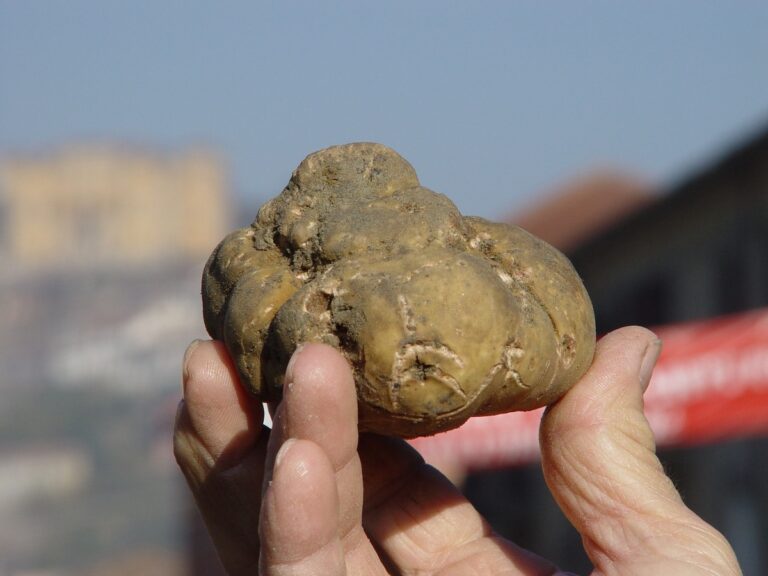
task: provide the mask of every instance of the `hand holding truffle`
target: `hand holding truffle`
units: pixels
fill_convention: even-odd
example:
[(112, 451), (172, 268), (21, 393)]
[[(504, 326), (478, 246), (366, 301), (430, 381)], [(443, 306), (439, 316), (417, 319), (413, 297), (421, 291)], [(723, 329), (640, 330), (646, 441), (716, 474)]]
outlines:
[(421, 186), (411, 166), (391, 149), (375, 144), (353, 144), (325, 149), (304, 159), (281, 194), (261, 208), (253, 225), (230, 234), (211, 255), (203, 276), (204, 317), (210, 336), (225, 343), (245, 387), (258, 398), (270, 402), (280, 400), (287, 362), (301, 342), (323, 342), (340, 350), (353, 369), (359, 405), (360, 430), (407, 437), (430, 434), (459, 426), (471, 416), (534, 408), (554, 402), (588, 369), (594, 351), (595, 329), (592, 308), (584, 287), (565, 256), (519, 228), (461, 215), (447, 198)]
[[(654, 438), (642, 411), (642, 395), (659, 351), (659, 340), (642, 328), (626, 328), (606, 336), (595, 348), (592, 309), (579, 279), (562, 255), (518, 229), (461, 216), (447, 199), (420, 187), (410, 166), (392, 151), (378, 145), (360, 144), (324, 150), (304, 160), (281, 195), (263, 207), (253, 225), (227, 237), (208, 261), (203, 282), (206, 326), (216, 341), (196, 342), (186, 352), (183, 371), (184, 395), (177, 417), (173, 448), (228, 574), (238, 576), (431, 574), (436, 575), (565, 575), (552, 564), (498, 537), (460, 492), (399, 437), (431, 433), (459, 425), (470, 416), (551, 404), (541, 422), (540, 439), (544, 476), (555, 499), (581, 535), (597, 574), (737, 576), (741, 572), (730, 545), (718, 532), (686, 508), (655, 455)], [(271, 430), (263, 425), (263, 401), (278, 402)]]
[[(192, 346), (185, 357), (184, 398), (177, 420), (175, 452), (229, 575), (236, 576), (360, 575), (411, 574), (452, 575), (565, 576), (550, 563), (498, 537), (458, 490), (399, 438), (357, 433), (357, 401), (353, 374), (338, 350), (323, 344), (309, 344), (296, 352), (288, 367), (282, 401), (277, 410), (272, 431), (262, 426), (262, 405), (243, 390), (224, 346), (217, 342), (201, 342)], [(735, 576), (741, 573), (730, 546), (718, 532), (686, 508), (655, 455), (653, 437), (642, 411), (642, 394), (659, 348), (654, 336), (641, 328), (626, 328), (605, 337), (598, 344), (594, 362), (584, 377), (544, 414), (540, 436), (544, 474), (553, 496), (579, 532), (595, 568), (594, 574)]]

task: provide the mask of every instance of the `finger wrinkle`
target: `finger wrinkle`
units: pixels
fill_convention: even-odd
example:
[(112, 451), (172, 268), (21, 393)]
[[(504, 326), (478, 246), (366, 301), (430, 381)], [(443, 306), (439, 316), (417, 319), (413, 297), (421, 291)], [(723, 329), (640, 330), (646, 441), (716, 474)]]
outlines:
[[(558, 482), (563, 489), (558, 490), (560, 503), (584, 537), (586, 549), (595, 563), (622, 563), (641, 551), (646, 555), (655, 550), (654, 542), (664, 546), (665, 537), (657, 542), (659, 534), (668, 534), (683, 508), (680, 498), (671, 498), (662, 487), (655, 486), (657, 478), (638, 478), (633, 470), (621, 470), (625, 465), (619, 462), (614, 469), (592, 469), (585, 465), (581, 457), (573, 454), (562, 454), (557, 467)], [(631, 478), (628, 483), (617, 483), (617, 478)], [(647, 497), (649, 489), (653, 496)]]
[(731, 574), (740, 574), (738, 563), (732, 548), (723, 535), (714, 528), (707, 524), (691, 511), (685, 507), (684, 513), (675, 518), (659, 521), (655, 536), (655, 548), (661, 555), (687, 562), (711, 573), (720, 575)]
[(206, 482), (214, 464), (214, 459), (195, 435), (194, 431), (187, 429), (178, 431), (174, 434), (173, 443), (174, 456), (177, 462), (188, 482), (194, 491), (198, 489)]
[(229, 363), (229, 359), (221, 343), (213, 341), (195, 340), (186, 350), (183, 362), (183, 373), (184, 390), (186, 395), (187, 384), (194, 379), (203, 384), (210, 384), (231, 376), (233, 371)]
[[(612, 434), (615, 430), (636, 429), (641, 424), (647, 425), (643, 412), (643, 401), (639, 393), (634, 399), (635, 391), (624, 389), (615, 394), (608, 390), (581, 392), (578, 397), (566, 397), (559, 403), (549, 408), (542, 421), (540, 433), (545, 442), (559, 443), (570, 440), (573, 435), (590, 434), (596, 437), (606, 434)], [(642, 418), (642, 422), (637, 421), (638, 416)]]
[(666, 493), (669, 487), (658, 460), (652, 452), (647, 452), (644, 448), (642, 453), (629, 455), (626, 447), (618, 446), (615, 441), (598, 438), (590, 440), (585, 438), (583, 443), (573, 444), (569, 449), (561, 449), (553, 457), (554, 468), (561, 479), (561, 484), (567, 491), (578, 495), (575, 499), (582, 504), (590, 504), (594, 511), (591, 519), (597, 519), (611, 509), (647, 513), (651, 510), (649, 494), (655, 498)]
[(188, 366), (188, 371), (184, 383), (184, 394), (185, 398), (199, 394), (203, 394), (206, 390), (221, 388), (223, 384), (229, 384), (230, 376), (228, 368), (213, 359), (208, 359), (199, 362), (195, 361)]
[(448, 548), (447, 553), (424, 569), (414, 568), (404, 571), (403, 574), (438, 574), (446, 576), (552, 576), (559, 573), (554, 565), (536, 555), (513, 544), (495, 535), (487, 535), (457, 547)]
[(407, 564), (428, 571), (433, 571), (445, 566), (455, 551), (492, 534), (490, 526), (480, 517), (468, 501), (446, 480), (434, 469), (425, 466), (419, 473), (411, 476), (408, 483), (402, 486), (401, 490), (390, 497), (387, 506), (379, 508), (366, 515), (366, 523), (370, 532), (385, 550), (394, 551), (390, 555), (400, 564)]
[(340, 504), (339, 511), (339, 530), (343, 538), (348, 532), (361, 524), (363, 501), (362, 473), (359, 459), (356, 453), (335, 475)]
[(379, 507), (395, 497), (408, 485), (412, 482), (413, 477), (421, 467), (425, 465), (423, 460), (419, 461), (414, 460), (407, 465), (396, 477), (393, 481), (387, 482), (383, 482), (374, 490), (366, 492), (364, 500), (363, 511), (364, 515), (374, 511)]
[(223, 475), (242, 464), (247, 457), (253, 454), (253, 449), (264, 449), (270, 433), (269, 428), (262, 426), (260, 432), (256, 433), (252, 442), (245, 446), (236, 445), (238, 440), (233, 440), (227, 448), (232, 451), (224, 456), (213, 453), (198, 431), (193, 427), (188, 413), (185, 409), (179, 416), (174, 432), (173, 441), (174, 456), (183, 473), (190, 479), (194, 481), (196, 486), (207, 482), (211, 473), (215, 470), (217, 474)]
[[(347, 574), (357, 576), (386, 576), (390, 574), (398, 574), (403, 573), (396, 569), (384, 555), (379, 553), (360, 524), (358, 523), (353, 529), (342, 535), (341, 542), (346, 560)], [(391, 571), (387, 570), (386, 565), (392, 567)]]
[(370, 543), (366, 534), (361, 524), (357, 523), (346, 530), (341, 532), (341, 541), (346, 553), (350, 553), (354, 551), (366, 548)]

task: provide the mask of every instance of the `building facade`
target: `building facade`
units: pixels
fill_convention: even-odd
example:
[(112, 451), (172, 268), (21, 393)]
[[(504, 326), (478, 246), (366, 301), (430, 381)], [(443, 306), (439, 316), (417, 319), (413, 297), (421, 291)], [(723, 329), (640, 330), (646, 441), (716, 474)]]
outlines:
[(0, 252), (6, 267), (18, 270), (47, 270), (65, 267), (120, 267), (158, 262), (169, 258), (198, 259), (212, 250), (229, 224), (229, 203), (226, 180), (221, 162), (209, 152), (193, 151), (174, 154), (158, 154), (132, 148), (111, 146), (84, 146), (68, 148), (46, 155), (18, 155), (0, 159)]

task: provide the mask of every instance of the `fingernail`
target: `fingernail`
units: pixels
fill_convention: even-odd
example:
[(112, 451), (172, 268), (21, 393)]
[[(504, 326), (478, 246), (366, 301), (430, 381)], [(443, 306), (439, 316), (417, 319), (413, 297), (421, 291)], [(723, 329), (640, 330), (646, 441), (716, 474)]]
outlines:
[(642, 389), (644, 392), (646, 390), (650, 382), (651, 376), (661, 351), (662, 343), (661, 339), (656, 339), (648, 344), (644, 354), (639, 373), (639, 377)]
[(275, 468), (279, 466), (281, 461), (296, 441), (294, 438), (290, 438), (285, 440), (278, 451), (275, 458), (275, 462), (274, 466)]
[(288, 363), (285, 374), (284, 379), (284, 383), (286, 384), (293, 381), (293, 369), (296, 361), (298, 357), (302, 350), (306, 347), (307, 343), (300, 343), (295, 350), (292, 355)]
[(194, 339), (189, 345), (186, 350), (184, 354), (182, 365), (182, 373), (183, 381), (182, 383), (188, 379), (189, 375), (188, 363), (192, 355), (196, 349), (204, 340), (198, 339)]

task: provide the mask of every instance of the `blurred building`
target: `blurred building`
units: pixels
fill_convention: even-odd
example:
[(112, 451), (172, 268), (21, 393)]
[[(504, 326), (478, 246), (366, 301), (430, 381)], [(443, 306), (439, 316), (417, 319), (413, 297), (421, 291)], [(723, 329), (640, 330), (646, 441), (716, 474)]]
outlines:
[[(638, 202), (623, 189), (614, 194), (606, 187), (591, 203), (573, 202), (573, 187), (546, 202), (540, 214), (525, 215), (531, 230), (566, 250), (593, 298), (599, 334), (629, 324), (653, 326), (712, 317), (768, 305), (768, 130), (662, 194), (654, 202)], [(690, 508), (723, 532), (733, 545), (746, 574), (768, 574), (768, 552), (765, 546), (768, 531), (768, 485), (765, 481), (765, 464), (768, 460), (768, 438), (747, 438), (715, 444), (662, 450), (659, 456)], [(514, 470), (481, 473), (470, 476), (465, 487), (469, 496), (501, 532), (538, 553), (556, 560), (563, 569), (581, 573), (590, 569), (579, 538), (561, 514), (545, 486), (538, 465)], [(628, 210), (614, 210), (613, 220), (594, 216), (605, 211), (598, 204), (630, 206)], [(592, 234), (586, 234), (580, 225), (586, 220), (594, 223)], [(577, 186), (576, 200), (591, 196)], [(570, 210), (552, 210), (552, 206), (570, 206)], [(578, 243), (569, 242), (573, 236), (581, 237)], [(573, 225), (578, 229), (573, 234), (567, 229)]]
[(768, 130), (760, 136), (675, 187), (659, 201), (633, 214), (569, 252), (595, 303), (599, 330), (604, 331), (630, 323), (639, 323), (647, 326), (704, 318), (768, 305)]
[(87, 386), (97, 380), (103, 386), (140, 393), (163, 382), (175, 383), (178, 358), (167, 353), (200, 334), (199, 278), (206, 258), (231, 227), (232, 201), (223, 164), (213, 153), (198, 150), (159, 152), (122, 145), (78, 145), (43, 154), (18, 154), (0, 157), (0, 291), (0, 360), (6, 367), (5, 378), (0, 378), (0, 389), (26, 385)]
[(228, 203), (224, 201), (227, 192), (224, 171), (218, 159), (208, 152), (194, 151), (172, 154), (160, 154), (134, 148), (113, 146), (82, 146), (63, 149), (53, 154), (14, 156), (0, 159), (0, 252), (7, 267), (37, 270), (65, 267), (92, 267), (142, 265), (170, 258), (198, 259), (209, 252), (229, 223)]
[[(0, 457), (0, 574), (185, 574), (183, 515), (189, 509), (189, 496), (170, 449), (175, 404), (179, 401), (181, 356), (191, 339), (205, 336), (200, 301), (200, 277), (208, 255), (231, 228), (232, 200), (224, 166), (215, 154), (199, 150), (161, 152), (113, 144), (66, 147), (41, 154), (9, 154), (0, 158), (0, 364)], [(68, 450), (40, 450), (54, 441)]]
[(69, 498), (85, 489), (92, 473), (93, 461), (83, 449), (70, 446), (49, 446), (41, 445), (18, 450), (0, 452), (0, 511), (7, 512), (30, 502)]
[(652, 184), (639, 177), (611, 169), (596, 169), (567, 182), (541, 198), (531, 207), (507, 219), (564, 252), (569, 252), (608, 229), (629, 215), (652, 203), (658, 195)]
[(83, 576), (188, 576), (186, 563), (177, 556), (170, 554), (166, 551), (149, 549), (140, 551), (110, 559), (88, 568), (84, 572)]

